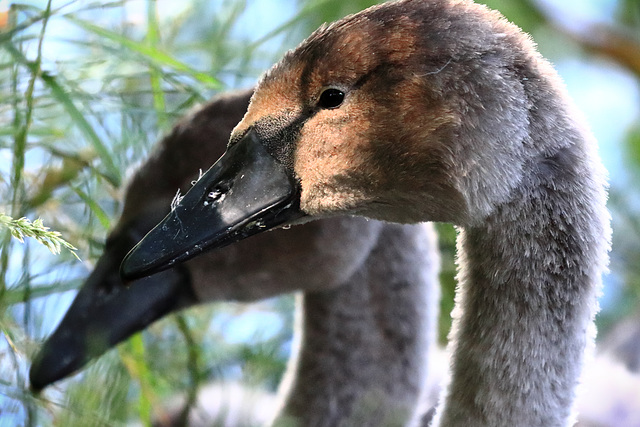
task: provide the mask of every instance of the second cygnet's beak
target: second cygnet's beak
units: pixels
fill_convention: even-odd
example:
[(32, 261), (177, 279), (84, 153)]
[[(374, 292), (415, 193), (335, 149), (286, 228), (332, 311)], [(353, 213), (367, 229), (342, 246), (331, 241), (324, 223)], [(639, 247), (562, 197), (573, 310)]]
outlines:
[(229, 147), (225, 153), (198, 181), (163, 220), (142, 239), (127, 255), (121, 264), (121, 274), (124, 280), (133, 280), (158, 272), (185, 261), (207, 250), (222, 247), (263, 231), (292, 222), (304, 215), (299, 207), (300, 185), (293, 173), (270, 154), (254, 130), (250, 129), (240, 141)]
[(92, 359), (98, 357), (117, 344), (169, 313), (196, 303), (186, 269), (173, 269), (131, 283), (129, 287), (124, 287), (120, 280), (117, 269), (124, 253), (113, 249), (106, 249), (92, 273), (78, 293), (63, 319), (54, 332), (45, 341), (35, 357), (30, 369), (30, 382), (32, 390), (37, 391), (77, 371)]

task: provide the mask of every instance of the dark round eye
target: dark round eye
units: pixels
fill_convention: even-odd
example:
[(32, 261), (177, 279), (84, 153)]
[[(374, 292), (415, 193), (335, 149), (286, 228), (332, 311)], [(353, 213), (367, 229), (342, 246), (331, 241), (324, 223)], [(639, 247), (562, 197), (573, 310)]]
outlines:
[(345, 95), (340, 89), (330, 88), (323, 91), (319, 99), (318, 105), (322, 108), (327, 109), (331, 109), (339, 107), (342, 103), (344, 99)]

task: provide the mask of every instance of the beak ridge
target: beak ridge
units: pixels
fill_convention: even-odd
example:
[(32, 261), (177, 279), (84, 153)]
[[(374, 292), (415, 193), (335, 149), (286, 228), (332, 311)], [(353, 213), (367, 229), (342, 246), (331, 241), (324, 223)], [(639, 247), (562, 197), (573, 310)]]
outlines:
[(292, 222), (304, 215), (299, 208), (300, 186), (298, 181), (290, 170), (271, 155), (252, 128), (240, 141), (228, 148), (224, 155), (212, 166), (177, 204), (168, 215), (135, 246), (124, 259), (119, 272), (125, 281), (134, 280), (169, 268), (177, 263), (185, 261), (209, 249), (222, 247), (268, 229)]

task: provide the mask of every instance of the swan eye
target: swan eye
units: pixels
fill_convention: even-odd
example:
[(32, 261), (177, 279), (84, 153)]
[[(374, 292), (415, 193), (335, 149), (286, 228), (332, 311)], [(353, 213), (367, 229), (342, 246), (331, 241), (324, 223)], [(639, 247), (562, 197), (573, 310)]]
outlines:
[(342, 103), (345, 96), (344, 92), (338, 89), (333, 88), (329, 88), (322, 92), (320, 96), (318, 104), (320, 108), (327, 109), (333, 109), (339, 107)]

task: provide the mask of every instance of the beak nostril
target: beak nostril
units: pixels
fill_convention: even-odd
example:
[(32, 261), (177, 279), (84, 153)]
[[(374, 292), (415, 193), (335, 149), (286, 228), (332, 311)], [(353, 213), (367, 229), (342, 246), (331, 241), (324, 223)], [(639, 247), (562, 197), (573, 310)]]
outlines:
[(203, 202), (204, 206), (207, 206), (211, 204), (218, 203), (222, 202), (226, 196), (226, 190), (220, 187), (216, 187), (210, 191), (205, 197), (205, 199)]

